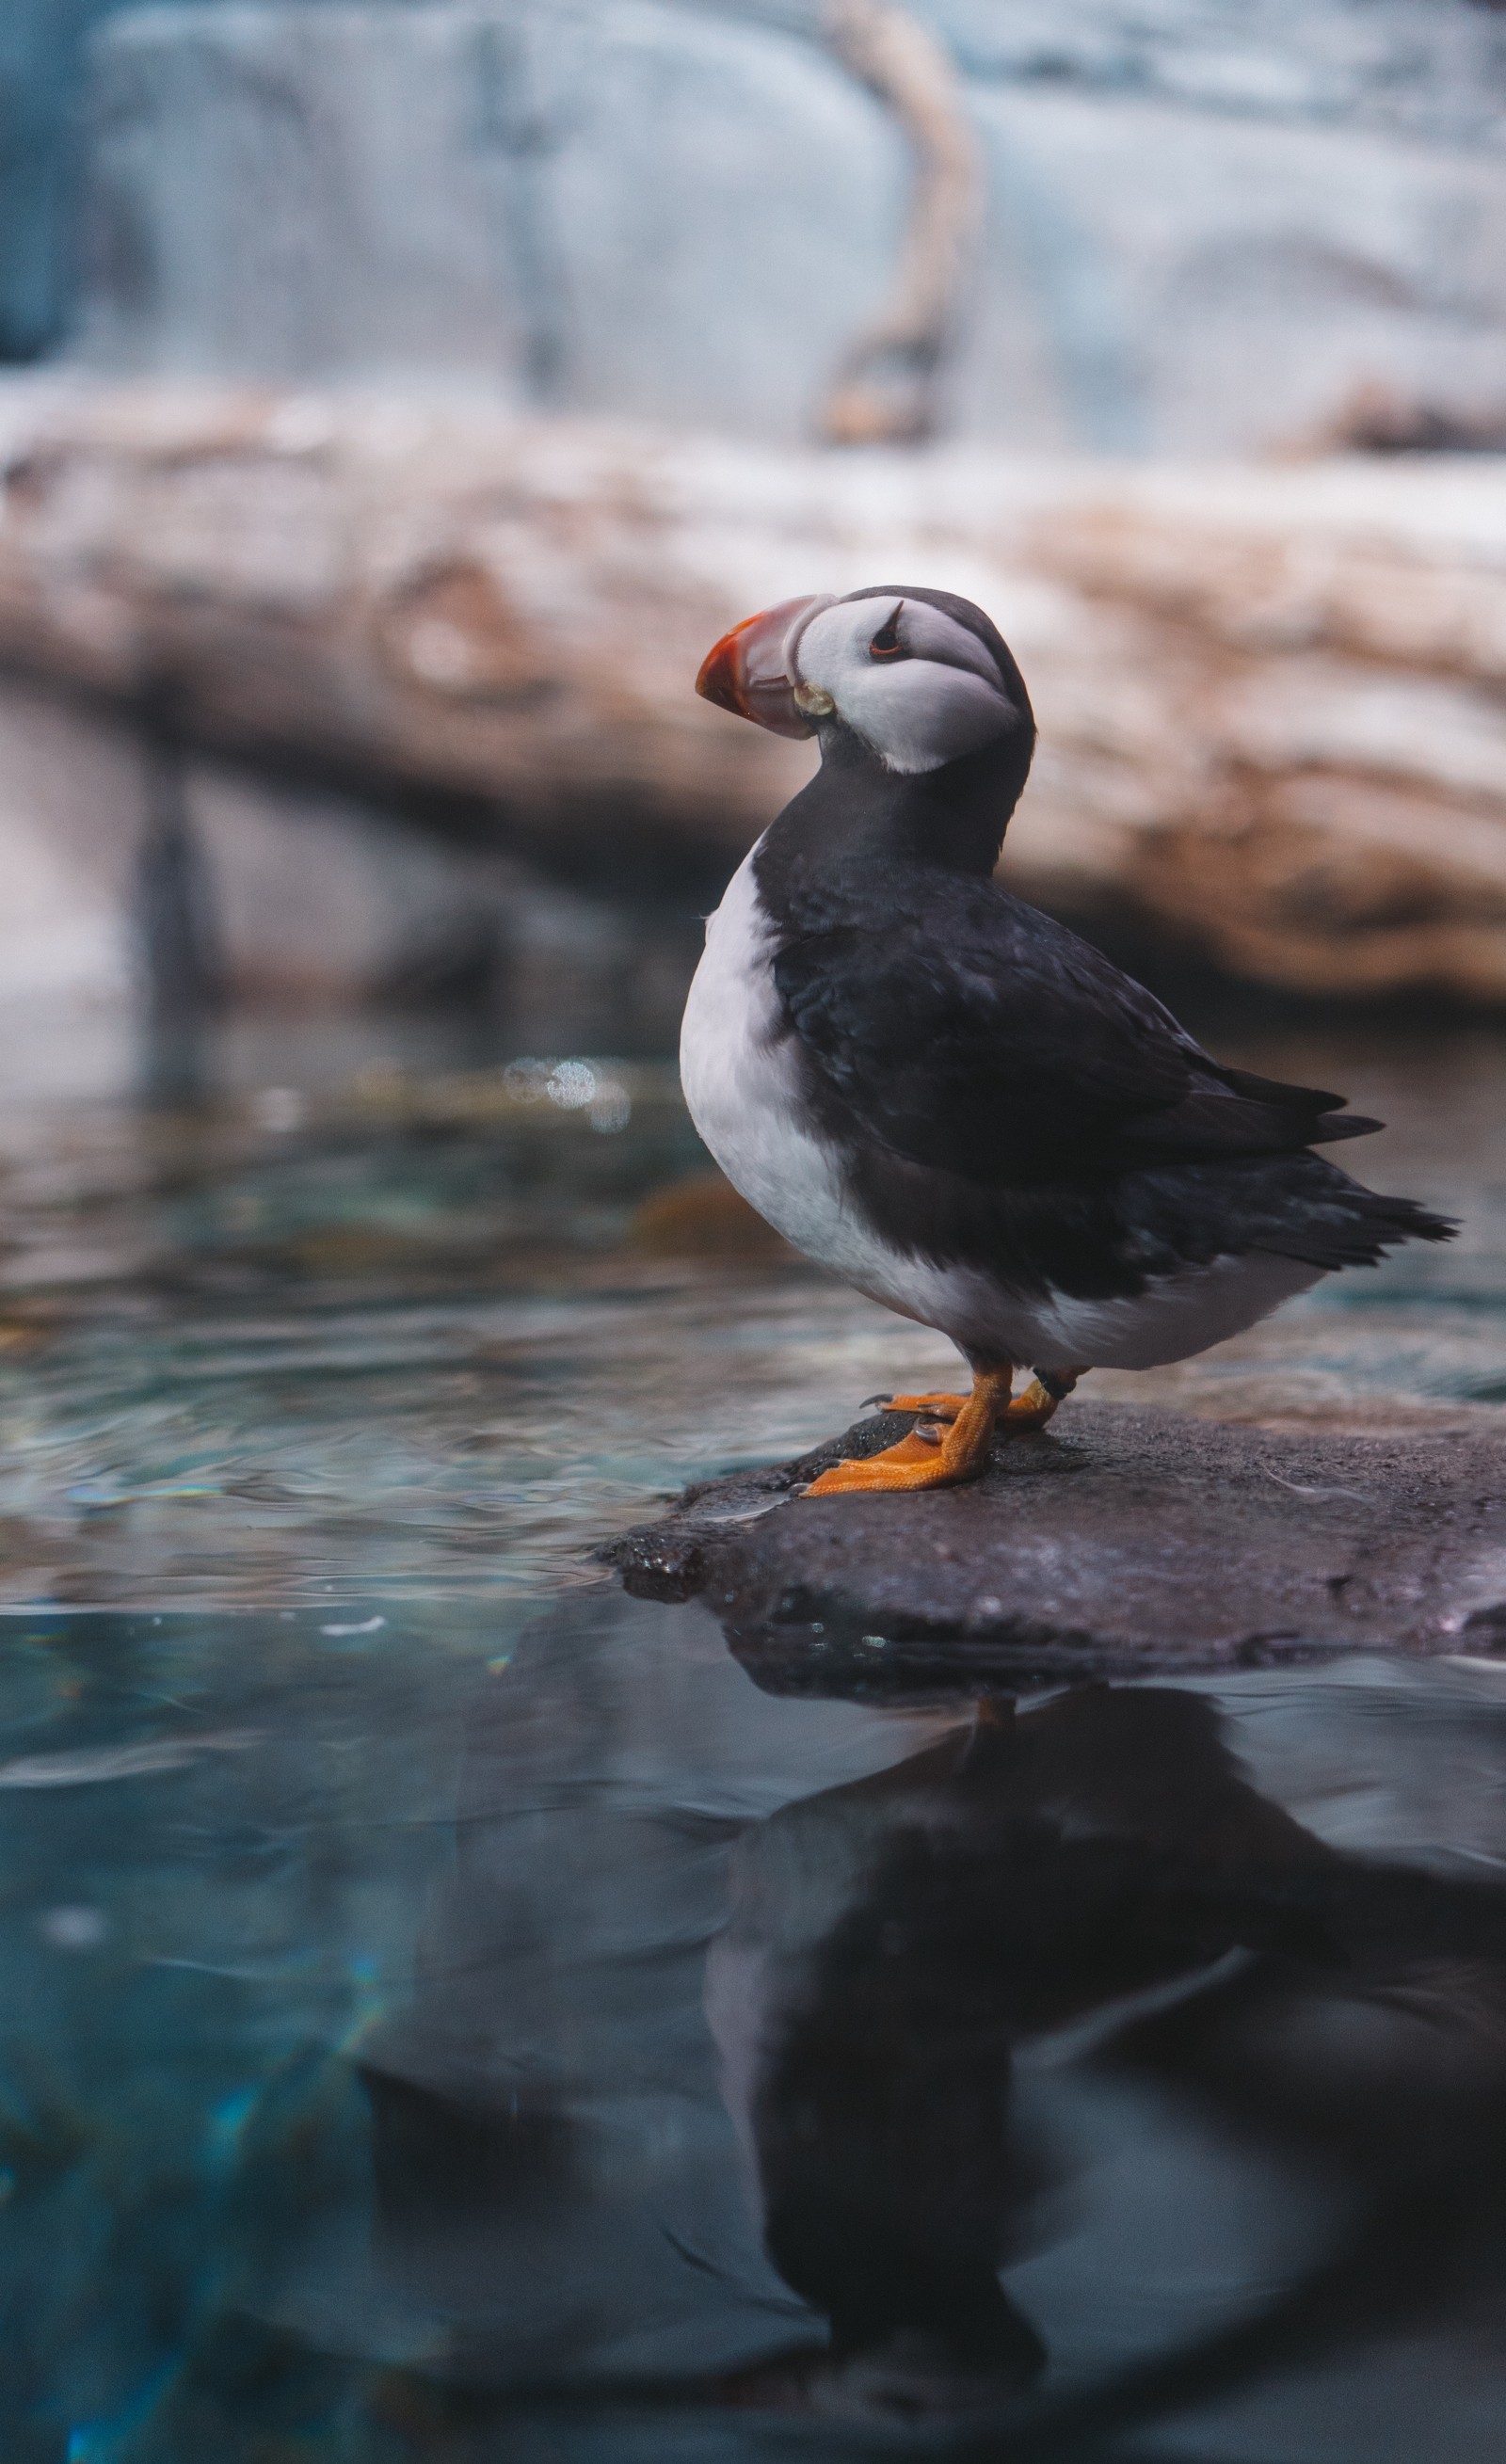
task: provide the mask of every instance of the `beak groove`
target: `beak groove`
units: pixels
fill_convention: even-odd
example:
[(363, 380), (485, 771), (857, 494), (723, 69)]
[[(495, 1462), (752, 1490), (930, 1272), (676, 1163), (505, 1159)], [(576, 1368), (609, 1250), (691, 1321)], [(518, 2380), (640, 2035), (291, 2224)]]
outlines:
[(826, 594), (785, 601), (742, 622), (719, 640), (703, 662), (697, 678), (696, 691), (702, 697), (774, 733), (793, 738), (807, 738), (815, 732), (814, 721), (797, 707), (794, 697), (793, 653), (801, 631), (812, 614), (834, 602)]

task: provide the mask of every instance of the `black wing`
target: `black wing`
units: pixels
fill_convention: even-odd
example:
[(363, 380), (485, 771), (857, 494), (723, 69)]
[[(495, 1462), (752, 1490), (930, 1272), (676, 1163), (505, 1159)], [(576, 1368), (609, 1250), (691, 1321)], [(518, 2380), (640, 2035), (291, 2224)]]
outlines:
[(1117, 1173), (1150, 1165), (1288, 1153), (1377, 1129), (1380, 1123), (1334, 1114), (1343, 1098), (1223, 1067), (1204, 1053), (1153, 997), (1068, 930), (997, 891), (960, 886), (919, 922), (875, 931), (842, 929), (792, 941), (776, 957), (774, 979), (821, 1091), (893, 1153), (986, 1185)]

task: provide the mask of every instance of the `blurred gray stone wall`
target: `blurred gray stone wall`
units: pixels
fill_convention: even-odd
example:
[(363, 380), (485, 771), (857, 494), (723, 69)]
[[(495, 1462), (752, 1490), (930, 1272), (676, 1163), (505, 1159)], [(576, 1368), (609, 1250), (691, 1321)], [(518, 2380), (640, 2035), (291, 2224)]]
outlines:
[[(74, 348), (87, 363), (119, 371), (365, 380), (488, 389), (501, 402), (688, 421), (781, 439), (808, 433), (842, 347), (880, 299), (903, 213), (904, 148), (885, 112), (822, 48), (817, 0), (300, 0), (126, 11), (97, 30), (79, 123), (84, 183)], [(1469, 417), (1506, 404), (1506, 12), (1467, 0), (910, 0), (954, 51), (986, 156), (988, 219), (944, 391), (946, 432), (1023, 448), (1193, 451), (1252, 449), (1319, 430), (1365, 385)], [(28, 218), (8, 224), (12, 257)]]
[(601, 6), (517, 0), (503, 7), (158, 9), (122, 16), (100, 40), (89, 126), (88, 248), (79, 348), (92, 363), (142, 374), (210, 369), (275, 378), (365, 378), (486, 385), (504, 400), (799, 434), (814, 412), (812, 391), (855, 308), (879, 295), (901, 224), (905, 169), (902, 144), (877, 106), (820, 51), (760, 26), (707, 20), (646, 0)]

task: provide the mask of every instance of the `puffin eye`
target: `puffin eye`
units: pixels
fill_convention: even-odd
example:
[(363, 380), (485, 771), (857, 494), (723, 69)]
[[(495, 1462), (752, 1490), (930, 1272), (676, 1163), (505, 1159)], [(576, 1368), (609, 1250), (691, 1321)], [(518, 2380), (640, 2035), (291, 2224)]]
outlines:
[(903, 648), (897, 633), (898, 608), (872, 638), (869, 647), (871, 657), (876, 660), (892, 659), (903, 655)]

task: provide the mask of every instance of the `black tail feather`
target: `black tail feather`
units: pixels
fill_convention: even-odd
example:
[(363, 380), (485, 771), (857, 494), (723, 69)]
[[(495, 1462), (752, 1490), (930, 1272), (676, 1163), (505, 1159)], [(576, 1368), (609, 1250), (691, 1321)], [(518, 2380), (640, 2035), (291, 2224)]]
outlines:
[(1456, 1220), (1444, 1217), (1413, 1200), (1368, 1191), (1336, 1173), (1345, 1182), (1340, 1203), (1305, 1211), (1302, 1221), (1264, 1235), (1251, 1245), (1325, 1269), (1379, 1264), (1389, 1249), (1414, 1240), (1437, 1244), (1452, 1240), (1460, 1227)]

